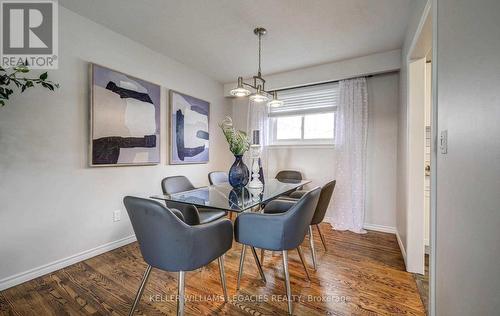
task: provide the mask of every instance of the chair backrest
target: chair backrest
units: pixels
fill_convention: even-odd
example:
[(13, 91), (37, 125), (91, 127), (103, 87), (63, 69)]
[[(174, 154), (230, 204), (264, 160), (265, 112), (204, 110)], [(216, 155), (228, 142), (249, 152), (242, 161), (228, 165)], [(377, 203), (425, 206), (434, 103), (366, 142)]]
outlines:
[(158, 202), (152, 200), (135, 197), (127, 196), (123, 201), (130, 219), (144, 259), (149, 265), (163, 270), (172, 271), (181, 271), (184, 265), (191, 260), (188, 256), (189, 251), (179, 251), (185, 247), (189, 247), (189, 241), (187, 237), (189, 226), (182, 221), (175, 213)]
[(285, 216), (283, 241), (284, 243), (284, 248), (288, 250), (297, 248), (302, 243), (307, 232), (319, 200), (321, 189), (317, 187), (308, 192), (299, 199), (296, 204), (289, 209), (284, 215)]
[(275, 178), (282, 182), (289, 183), (295, 183), (302, 180), (302, 175), (300, 171), (292, 170), (281, 170), (283, 171), (279, 171), (276, 175)]
[(173, 194), (177, 193), (191, 190), (195, 189), (195, 188), (191, 182), (184, 176), (173, 176), (171, 177), (167, 177), (163, 179), (161, 184), (162, 188), (164, 194)]
[(336, 180), (334, 180), (329, 182), (322, 187), (317, 207), (316, 208), (313, 218), (311, 222), (311, 225), (315, 225), (320, 223), (322, 222), (324, 218), (330, 202), (336, 184)]
[(227, 173), (222, 171), (213, 171), (208, 174), (208, 177), (210, 185), (215, 185), (229, 182)]

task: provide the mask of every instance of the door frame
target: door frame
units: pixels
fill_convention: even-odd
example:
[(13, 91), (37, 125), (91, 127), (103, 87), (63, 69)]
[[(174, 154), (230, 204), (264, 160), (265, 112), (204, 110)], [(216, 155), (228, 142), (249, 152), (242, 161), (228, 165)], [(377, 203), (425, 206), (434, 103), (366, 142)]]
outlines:
[[(432, 51), (432, 78), (431, 86), (432, 94), (431, 117), (431, 162), (430, 215), (430, 230), (429, 291), (429, 301), (428, 312), (431, 316), (435, 315), (436, 300), (435, 291), (436, 281), (435, 277), (436, 247), (436, 238), (437, 172), (437, 133), (438, 129), (437, 118), (437, 70), (438, 66), (437, 53), (437, 23), (431, 23), (437, 19), (437, 0), (427, 0), (416, 31), (407, 54), (402, 58), (408, 69), (406, 76), (408, 89), (406, 102), (408, 106), (406, 119), (408, 123), (406, 133), (407, 146), (406, 153), (408, 158), (405, 171), (407, 175), (406, 180), (407, 203), (406, 207), (407, 213), (407, 244), (406, 250), (407, 256), (406, 265), (409, 272), (423, 273), (425, 248), (424, 243), (424, 230), (423, 209), (419, 210), (411, 206), (411, 202), (421, 194), (423, 198), (424, 187), (420, 188), (422, 193), (411, 191), (414, 186), (410, 185), (412, 171), (419, 169), (423, 180), (424, 176), (423, 167), (425, 163), (425, 155), (421, 156), (421, 162), (414, 159), (412, 164), (410, 160), (411, 154), (416, 150), (424, 153), (424, 148), (411, 148), (414, 143), (410, 142), (410, 135), (411, 127), (418, 123), (425, 131), (423, 119), (419, 124), (418, 119), (411, 116), (412, 110), (410, 100), (411, 81), (410, 66), (412, 62), (428, 55), (429, 50), (425, 47), (429, 44)], [(427, 37), (426, 42), (422, 43), (422, 37)], [(424, 111), (423, 103), (420, 110)], [(425, 32), (428, 36), (423, 36)], [(430, 32), (430, 42), (428, 38)], [(421, 134), (423, 139), (425, 134)]]
[[(406, 253), (406, 267), (409, 272), (424, 274), (425, 261), (424, 230), (424, 186), (425, 176), (424, 172), (425, 164), (425, 103), (426, 57), (432, 48), (432, 29), (431, 0), (428, 0), (425, 6), (416, 31), (404, 60), (407, 67), (407, 84), (408, 88), (407, 95), (407, 125), (406, 138), (407, 142), (406, 187), (407, 196), (406, 205), (407, 214), (406, 219), (407, 230)], [(435, 160), (431, 152), (431, 172), (432, 165)], [(434, 189), (431, 182), (431, 191)], [(432, 204), (432, 191), (431, 193), (431, 206)], [(430, 122), (434, 122), (433, 116)]]

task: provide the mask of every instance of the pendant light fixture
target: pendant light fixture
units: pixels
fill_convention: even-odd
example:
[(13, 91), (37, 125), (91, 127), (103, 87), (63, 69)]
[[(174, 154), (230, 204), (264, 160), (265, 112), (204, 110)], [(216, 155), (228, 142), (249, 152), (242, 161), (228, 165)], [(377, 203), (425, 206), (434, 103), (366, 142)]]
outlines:
[[(254, 34), (258, 36), (259, 41), (258, 52), (258, 70), (257, 75), (253, 76), (253, 84), (251, 84), (244, 82), (242, 77), (238, 77), (237, 83), (237, 87), (231, 90), (230, 93), (232, 96), (239, 97), (244, 97), (249, 96), (250, 101), (259, 103), (264, 102), (268, 102), (268, 105), (275, 107), (280, 106), (284, 103), (278, 99), (275, 90), (271, 98), (270, 93), (265, 90), (265, 81), (262, 77), (261, 72), (261, 37), (267, 33), (266, 28), (259, 27), (254, 29)], [(246, 87), (251, 88), (256, 91), (253, 92)]]
[(277, 97), (277, 93), (275, 90), (272, 95), (273, 95), (273, 99), (272, 100), (268, 102), (268, 106), (273, 107), (278, 107), (282, 106), (284, 102), (280, 100), (279, 101)]

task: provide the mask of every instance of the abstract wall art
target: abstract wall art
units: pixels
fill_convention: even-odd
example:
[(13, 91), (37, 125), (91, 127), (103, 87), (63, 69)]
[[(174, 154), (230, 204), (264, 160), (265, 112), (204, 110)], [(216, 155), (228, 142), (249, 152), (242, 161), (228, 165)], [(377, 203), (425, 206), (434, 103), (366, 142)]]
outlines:
[(209, 160), (209, 123), (210, 103), (175, 91), (170, 90), (169, 98), (170, 102), (170, 124), (171, 128), (170, 139), (170, 164), (184, 164), (207, 163)]
[(119, 166), (160, 164), (160, 86), (95, 64), (91, 64), (91, 105), (90, 166)]

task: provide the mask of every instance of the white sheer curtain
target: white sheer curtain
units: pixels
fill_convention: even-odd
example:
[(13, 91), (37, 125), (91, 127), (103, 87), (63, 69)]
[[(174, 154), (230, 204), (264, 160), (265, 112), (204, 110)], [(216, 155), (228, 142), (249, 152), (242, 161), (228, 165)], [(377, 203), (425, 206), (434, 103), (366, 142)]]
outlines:
[[(269, 119), (267, 102), (260, 102), (260, 103), (249, 101), (248, 103), (247, 128), (247, 132), (250, 137), (252, 137), (252, 130), (260, 130), (260, 143), (262, 147), (261, 160), (264, 177), (268, 177), (268, 142), (268, 137)], [(250, 169), (251, 167), (251, 162), (248, 158), (248, 153), (246, 156), (245, 162)]]
[(335, 120), (336, 178), (337, 182), (333, 200), (333, 227), (337, 230), (348, 230), (358, 233), (366, 233), (363, 227), (365, 212), (366, 153), (368, 121), (367, 90), (365, 77), (340, 81), (339, 86), (339, 100)]

